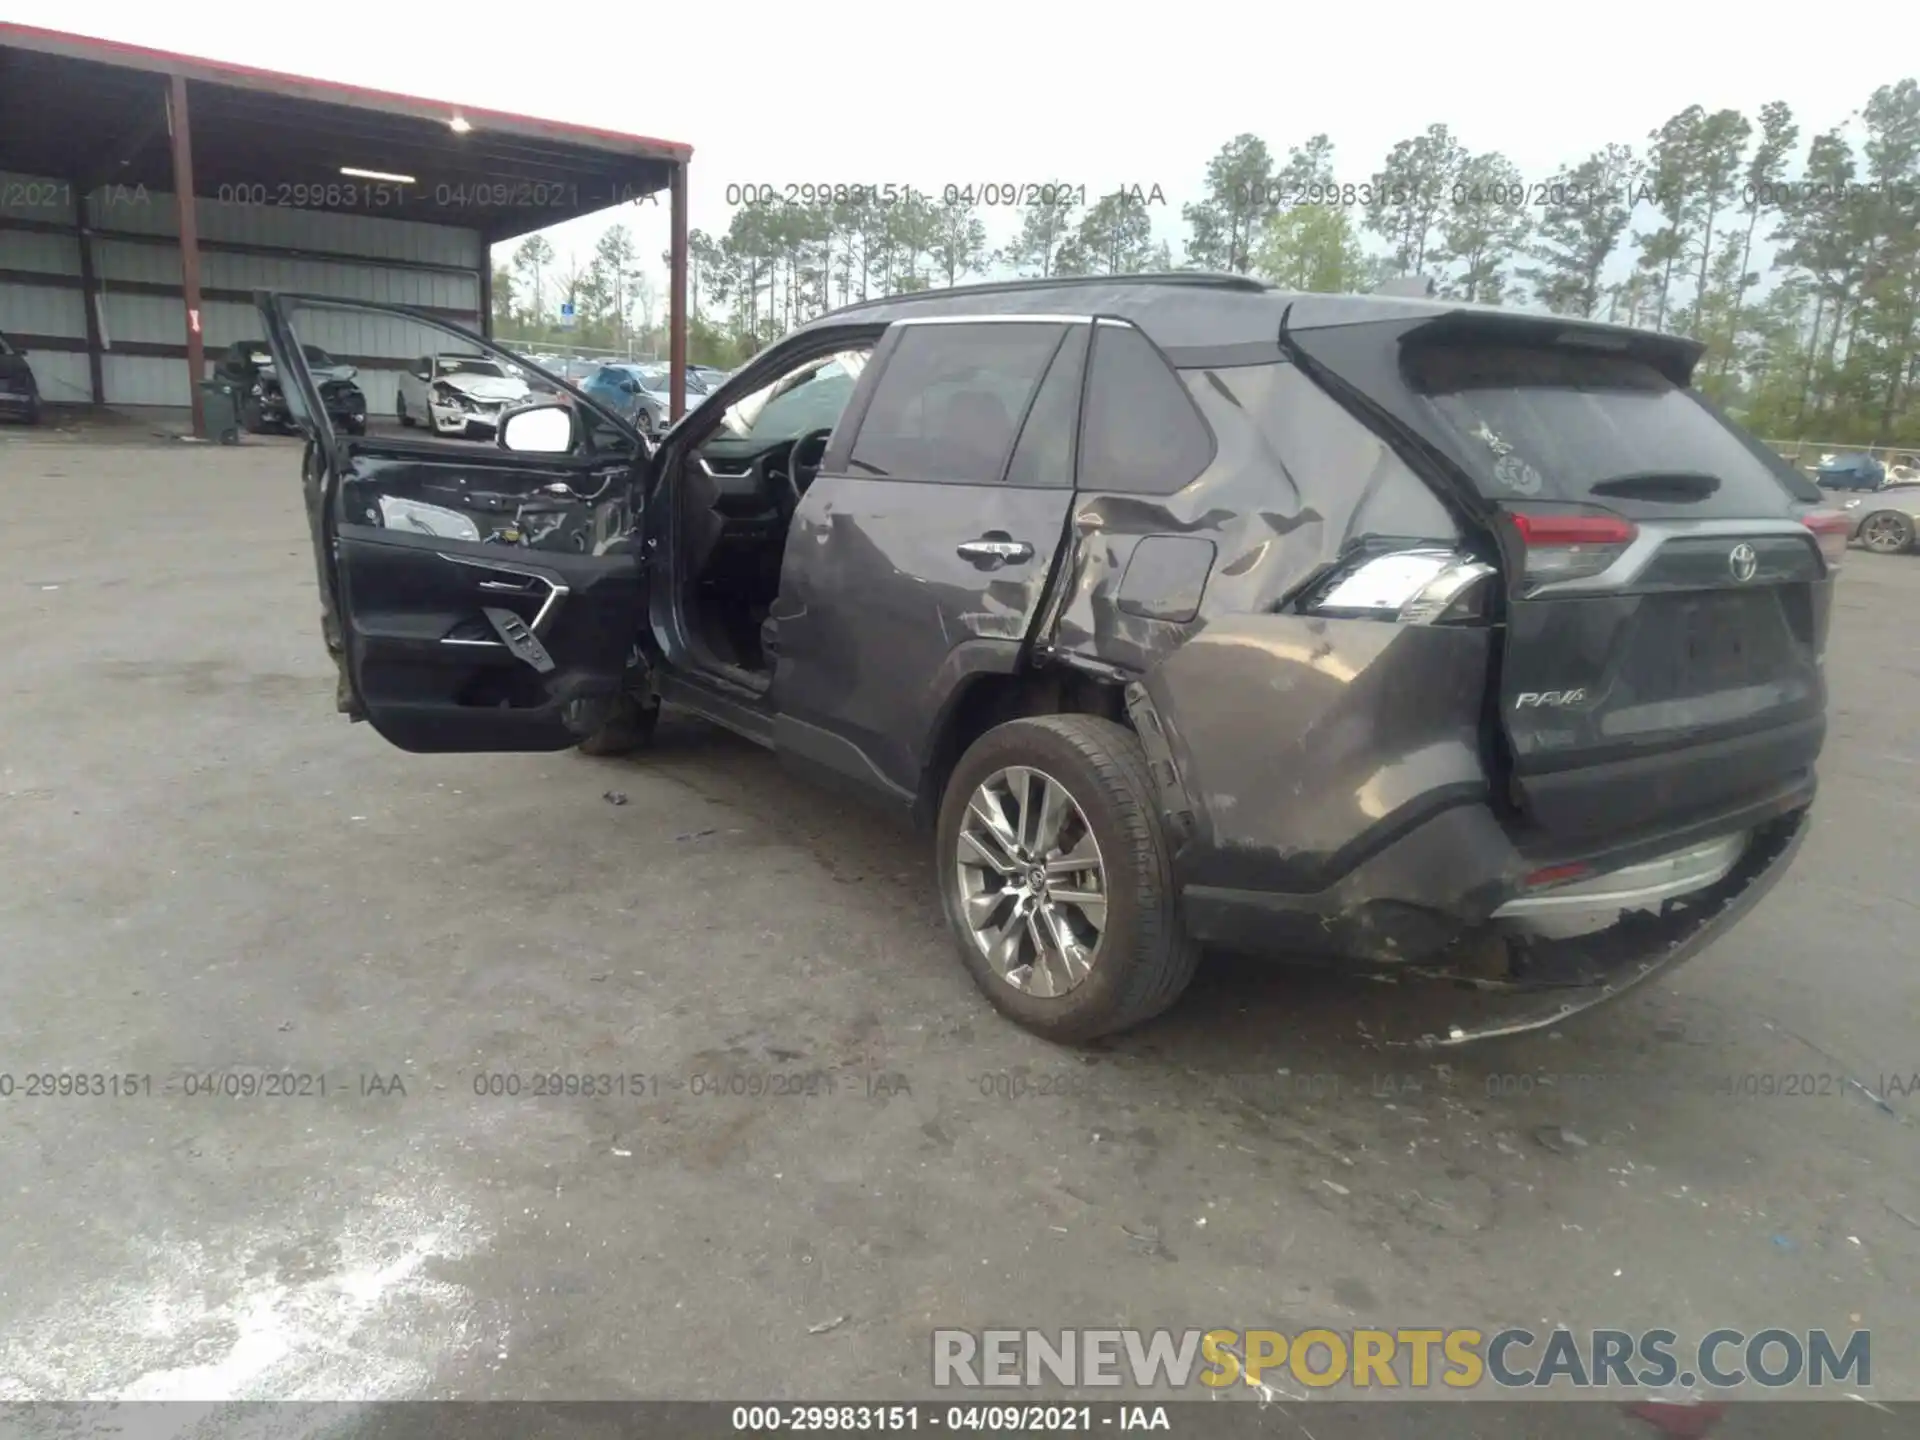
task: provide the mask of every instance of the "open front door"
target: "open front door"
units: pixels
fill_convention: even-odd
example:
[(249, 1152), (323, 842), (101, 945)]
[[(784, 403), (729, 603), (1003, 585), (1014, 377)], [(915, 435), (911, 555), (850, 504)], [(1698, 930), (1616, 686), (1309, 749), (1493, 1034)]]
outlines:
[[(645, 608), (634, 510), (649, 450), (632, 430), (556, 379), (471, 333), (410, 310), (294, 296), (261, 295), (258, 305), (294, 419), (315, 439), (325, 473), (314, 530), (321, 572), (338, 618), (356, 706), (384, 738), (407, 751), (561, 750), (592, 731), (637, 671)], [(363, 437), (340, 432), (328, 415), (313, 373), (317, 355), (353, 371), (374, 415), (394, 414), (401, 373), (422, 353), (442, 357), (459, 381), (439, 383), (427, 398), (426, 439), (392, 421), (376, 420)]]

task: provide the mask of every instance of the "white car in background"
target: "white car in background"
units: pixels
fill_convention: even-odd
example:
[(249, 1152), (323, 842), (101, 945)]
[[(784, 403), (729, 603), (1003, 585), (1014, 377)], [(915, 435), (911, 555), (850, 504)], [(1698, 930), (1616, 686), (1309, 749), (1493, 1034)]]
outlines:
[(476, 354), (440, 353), (416, 358), (400, 376), (395, 411), (402, 427), (425, 423), (435, 434), (487, 438), (495, 432), (502, 409), (526, 399), (532, 391), (523, 373), (493, 358)]

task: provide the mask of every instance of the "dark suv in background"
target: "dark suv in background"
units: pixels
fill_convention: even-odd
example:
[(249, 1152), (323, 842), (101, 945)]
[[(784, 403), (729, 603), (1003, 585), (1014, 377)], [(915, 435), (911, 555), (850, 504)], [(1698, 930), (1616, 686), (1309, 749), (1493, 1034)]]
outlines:
[[(286, 430), (293, 424), (280, 376), (267, 345), (258, 339), (231, 344), (215, 365), (216, 373), (239, 389), (241, 426), (249, 433)], [(305, 345), (303, 355), (334, 426), (343, 434), (355, 435), (365, 433), (368, 403), (356, 381), (357, 367), (338, 361), (317, 345)]]
[(0, 418), (17, 420), (29, 424), (37, 424), (41, 418), (43, 409), (36, 379), (30, 367), (25, 352), (7, 338), (4, 334), (0, 334)]
[[(496, 451), (437, 454), (420, 442), (319, 432), (327, 473), (315, 514), (324, 597), (343, 619), (351, 712), (406, 750), (631, 749), (666, 701), (913, 813), (934, 829), (937, 881), (962, 959), (995, 1006), (1040, 1034), (1077, 1041), (1141, 1022), (1180, 995), (1204, 945), (1342, 955), (1357, 965), (1473, 974), (1521, 998), (1507, 1030), (1552, 1022), (1699, 950), (1778, 879), (1805, 832), (1826, 720), (1821, 657), (1846, 527), (1813, 486), (1689, 388), (1699, 346), (1674, 336), (1422, 299), (1288, 294), (1240, 277), (1182, 274), (975, 286), (868, 302), (822, 317), (763, 352), (650, 448), (604, 406), (537, 401), (504, 418)], [(358, 308), (304, 297), (262, 297), (276, 352), (297, 364), (300, 310)], [(500, 497), (575, 508), (574, 542), (534, 540)]]

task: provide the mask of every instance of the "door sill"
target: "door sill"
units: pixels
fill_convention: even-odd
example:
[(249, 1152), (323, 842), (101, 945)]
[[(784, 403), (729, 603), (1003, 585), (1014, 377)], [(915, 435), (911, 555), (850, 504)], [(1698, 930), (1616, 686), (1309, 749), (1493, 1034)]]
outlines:
[(763, 694), (748, 693), (745, 687), (729, 682), (725, 676), (705, 673), (683, 674), (663, 675), (657, 684), (664, 703), (697, 715), (766, 748), (773, 748), (773, 722), (768, 703)]

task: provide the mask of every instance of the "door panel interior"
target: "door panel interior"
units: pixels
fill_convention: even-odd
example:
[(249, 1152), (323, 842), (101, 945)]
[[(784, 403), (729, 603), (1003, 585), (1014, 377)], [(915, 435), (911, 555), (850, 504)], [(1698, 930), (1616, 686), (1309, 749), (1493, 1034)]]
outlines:
[(408, 750), (549, 750), (573, 744), (593, 702), (617, 696), (644, 610), (640, 564), (631, 547), (630, 464), (522, 456), (482, 447), (459, 450), (385, 438), (345, 446), (336, 496), (335, 558), (344, 632), (357, 691), (371, 723), (389, 741)]
[(574, 447), (560, 454), (509, 451), (497, 419), (486, 442), (380, 433), (355, 438), (334, 431), (304, 354), (306, 340), (369, 333), (493, 359), (504, 377), (521, 373), (514, 359), (480, 335), (400, 308), (307, 296), (260, 293), (256, 298), (292, 412), (325, 458), (324, 485), (311, 503), (320, 569), (330, 588), (358, 710), (387, 741), (411, 751), (553, 750), (568, 747), (593, 729), (628, 681), (644, 621), (641, 551), (636, 541), (634, 505), (650, 454), (633, 430), (576, 392), (558, 397), (571, 411)]

